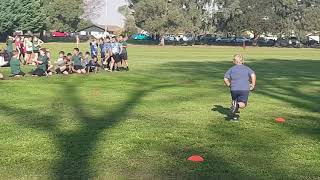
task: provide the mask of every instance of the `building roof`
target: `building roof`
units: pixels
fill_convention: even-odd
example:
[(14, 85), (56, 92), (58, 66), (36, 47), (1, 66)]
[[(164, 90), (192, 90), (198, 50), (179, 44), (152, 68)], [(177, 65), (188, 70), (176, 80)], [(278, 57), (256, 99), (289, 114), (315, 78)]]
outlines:
[(87, 27), (80, 30), (79, 29), (79, 33), (80, 31), (84, 31), (91, 32), (89, 31), (105, 32), (105, 31), (110, 32), (114, 32), (121, 31), (122, 29), (121, 27), (112, 25), (91, 25)]

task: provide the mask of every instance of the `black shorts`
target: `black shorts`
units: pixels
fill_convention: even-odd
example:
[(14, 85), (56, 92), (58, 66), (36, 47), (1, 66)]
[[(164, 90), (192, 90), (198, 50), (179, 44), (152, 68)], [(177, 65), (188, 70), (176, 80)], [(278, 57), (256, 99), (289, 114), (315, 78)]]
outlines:
[(101, 58), (104, 59), (106, 57), (105, 53), (101, 53)]
[(246, 104), (248, 103), (248, 99), (250, 91), (248, 90), (237, 90), (235, 91), (231, 91), (232, 100), (237, 100), (237, 102), (241, 102)]
[(39, 53), (39, 50), (33, 50), (33, 53)]
[(36, 69), (32, 72), (32, 75), (41, 76), (46, 76), (46, 72), (41, 69), (38, 68)]
[(127, 52), (123, 52), (120, 56), (122, 60), (128, 60), (128, 56)]
[(27, 51), (27, 55), (28, 53), (29, 55), (33, 53), (32, 51)]
[(121, 62), (121, 59), (120, 54), (113, 54), (112, 57), (116, 63), (117, 63)]
[(86, 69), (81, 65), (75, 65), (74, 68), (76, 70), (81, 70)]

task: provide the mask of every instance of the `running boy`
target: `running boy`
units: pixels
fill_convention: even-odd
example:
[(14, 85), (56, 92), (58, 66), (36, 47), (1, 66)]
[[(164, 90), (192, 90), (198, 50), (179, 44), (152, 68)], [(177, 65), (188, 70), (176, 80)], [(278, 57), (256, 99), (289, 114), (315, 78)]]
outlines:
[(11, 74), (13, 74), (9, 77), (21, 77), (25, 75), (25, 73), (21, 71), (20, 64), (19, 56), (20, 56), (19, 52), (16, 50), (13, 51), (13, 56), (10, 61)]
[(74, 68), (75, 72), (77, 72), (79, 74), (85, 74), (86, 72), (85, 68), (82, 65), (82, 63), (80, 53), (78, 48), (74, 48), (73, 56), (72, 57), (72, 61)]
[(224, 81), (226, 86), (230, 87), (231, 91), (232, 103), (231, 112), (233, 120), (237, 121), (239, 120), (239, 116), (237, 114), (239, 110), (239, 108), (244, 109), (247, 105), (250, 90), (254, 90), (256, 83), (256, 76), (254, 71), (248, 67), (244, 65), (244, 59), (242, 55), (238, 54), (237, 53), (234, 57), (233, 62), (235, 65), (226, 72), (224, 77)]

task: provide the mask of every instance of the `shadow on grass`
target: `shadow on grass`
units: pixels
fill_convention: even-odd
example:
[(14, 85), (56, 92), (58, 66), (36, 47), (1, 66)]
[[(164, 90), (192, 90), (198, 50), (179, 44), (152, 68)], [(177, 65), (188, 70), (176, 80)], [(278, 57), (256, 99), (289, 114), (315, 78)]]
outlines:
[(211, 110), (211, 111), (220, 113), (220, 114), (224, 115), (226, 121), (232, 120), (231, 119), (230, 112), (230, 108), (226, 108), (220, 105), (214, 105), (214, 106)]
[[(139, 87), (134, 91), (130, 93), (129, 98), (124, 102), (112, 110), (109, 110), (98, 117), (94, 117), (88, 113), (81, 98), (78, 86), (82, 86), (80, 81), (71, 83), (63, 83), (64, 89), (61, 93), (67, 98), (62, 101), (74, 110), (72, 113), (80, 120), (80, 126), (77, 130), (67, 132), (61, 131), (56, 123), (61, 118), (58, 114), (54, 116), (47, 115), (45, 112), (36, 112), (30, 117), (29, 110), (19, 109), (2, 104), (0, 104), (0, 109), (4, 113), (15, 117), (18, 124), (51, 133), (54, 140), (62, 156), (53, 166), (54, 179), (85, 179), (94, 177), (94, 173), (89, 166), (89, 161), (99, 139), (99, 135), (106, 130), (111, 128), (130, 114), (130, 110), (138, 104), (144, 96), (156, 90), (178, 86), (179, 84), (175, 85), (160, 83), (157, 85), (140, 82), (143, 88)], [(319, 104), (320, 100), (319, 91), (319, 83), (320, 72), (318, 68), (320, 67), (320, 61), (304, 60), (294, 60), (290, 61), (277, 59), (268, 59), (259, 61), (253, 61), (248, 64), (257, 72), (258, 78), (258, 84), (256, 93), (285, 102), (309, 112), (319, 112)], [(173, 72), (178, 76), (173, 80), (182, 80), (189, 79), (186, 84), (197, 86), (197, 80), (214, 81), (222, 81), (224, 72), (233, 64), (226, 62), (173, 62), (162, 65), (159, 69), (152, 71), (151, 75), (155, 76), (158, 73), (169, 74)], [(233, 178), (242, 177), (251, 178), (251, 175), (247, 175), (238, 167), (216, 155), (208, 154), (208, 161), (207, 168), (198, 171), (203, 174), (200, 178), (212, 177), (206, 170), (212, 170), (226, 172), (226, 177), (231, 174)], [(299, 127), (292, 127), (292, 130), (306, 134), (313, 135), (319, 128), (306, 124), (305, 129), (299, 131)], [(214, 110), (221, 114), (228, 115), (228, 109), (216, 104)], [(300, 89), (306, 87), (312, 88), (308, 93)], [(253, 139), (257, 143), (262, 143), (259, 138)], [(307, 118), (311, 121), (318, 121), (317, 119)], [(243, 145), (248, 145), (240, 141), (238, 142)], [(211, 164), (209, 163), (218, 163), (219, 166)], [(23, 116), (25, 120), (18, 120)], [(260, 150), (266, 146), (261, 145)], [(164, 82), (169, 79), (162, 79)], [(226, 135), (221, 132), (221, 136)], [(187, 175), (192, 177), (192, 173)], [(152, 78), (150, 76), (145, 79)], [(251, 134), (253, 138), (255, 134)], [(212, 166), (217, 169), (210, 168)]]
[(94, 150), (100, 134), (104, 131), (109, 129), (120, 121), (125, 119), (131, 109), (137, 105), (141, 99), (149, 93), (164, 88), (172, 87), (173, 85), (168, 84), (158, 85), (151, 87), (146, 86), (131, 93), (129, 98), (125, 102), (114, 108), (114, 110), (108, 110), (102, 115), (98, 117), (94, 117), (87, 113), (78, 91), (78, 87), (82, 86), (80, 82), (75, 82), (71, 83), (63, 83), (64, 89), (63, 93), (65, 98), (63, 102), (74, 109), (73, 114), (79, 119), (81, 124), (78, 130), (65, 132), (60, 130), (57, 123), (61, 117), (58, 115), (50, 116), (42, 112), (33, 112), (30, 118), (30, 110), (19, 109), (2, 104), (0, 104), (0, 108), (2, 112), (16, 118), (16, 123), (26, 127), (29, 127), (51, 133), (57, 147), (62, 154), (61, 159), (54, 164), (52, 171), (54, 179), (86, 179), (94, 177), (94, 172), (90, 171), (89, 163), (90, 157)]

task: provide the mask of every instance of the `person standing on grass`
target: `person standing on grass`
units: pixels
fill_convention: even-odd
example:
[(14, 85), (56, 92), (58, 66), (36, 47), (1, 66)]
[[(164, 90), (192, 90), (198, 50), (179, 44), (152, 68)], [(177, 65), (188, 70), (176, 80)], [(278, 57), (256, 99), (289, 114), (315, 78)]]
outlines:
[(32, 64), (32, 60), (33, 48), (32, 37), (28, 37), (25, 42), (26, 54), (26, 64), (28, 65)]
[(126, 41), (122, 35), (120, 35), (119, 38), (119, 42), (122, 47), (122, 53), (120, 54), (122, 66), (126, 71), (129, 71), (128, 59), (128, 55), (127, 50), (128, 45)]
[(111, 56), (110, 69), (108, 71), (112, 72), (114, 68), (116, 70), (114, 71), (119, 71), (121, 66), (121, 59), (120, 55), (122, 52), (122, 47), (118, 42), (116, 38), (117, 37), (112, 37), (111, 46)]
[(111, 52), (110, 54), (111, 47), (110, 38), (108, 35), (104, 40), (104, 47), (105, 57), (102, 59), (101, 60), (102, 67), (104, 70), (108, 70), (109, 66), (110, 68), (111, 54), (110, 56)]
[(97, 44), (95, 37), (90, 44), (91, 56), (91, 57), (98, 56), (98, 42)]
[(7, 48), (7, 50), (6, 48), (8, 55), (9, 53), (9, 58), (10, 60), (13, 55), (13, 49), (14, 51), (13, 46), (13, 41), (14, 43), (13, 37), (9, 36), (8, 37), (6, 42)]
[(20, 56), (19, 52), (16, 50), (13, 51), (13, 56), (10, 61), (11, 75), (10, 77), (21, 77), (25, 75), (25, 73), (21, 71), (20, 64), (19, 56)]
[(231, 113), (233, 120), (238, 121), (240, 116), (236, 114), (239, 113), (239, 108), (244, 109), (247, 105), (250, 90), (254, 90), (254, 89), (256, 85), (256, 75), (254, 71), (250, 68), (244, 65), (244, 59), (242, 55), (237, 53), (234, 57), (233, 62), (235, 65), (226, 72), (224, 77), (224, 81), (226, 86), (230, 87), (231, 92), (232, 102)]
[(34, 36), (32, 42), (33, 47), (32, 45), (32, 47), (34, 55), (33, 59), (36, 60), (38, 59), (39, 55), (39, 50), (41, 47), (41, 46), (44, 42), (38, 38), (39, 37)]
[(47, 71), (49, 60), (48, 56), (46, 54), (46, 49), (43, 48), (39, 50), (40, 54), (38, 58), (38, 60), (34, 60), (34, 62), (38, 65), (37, 67), (32, 73), (33, 76), (39, 76), (37, 77), (48, 76)]

